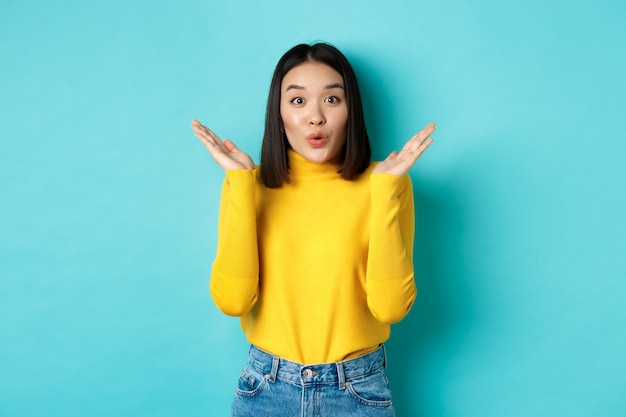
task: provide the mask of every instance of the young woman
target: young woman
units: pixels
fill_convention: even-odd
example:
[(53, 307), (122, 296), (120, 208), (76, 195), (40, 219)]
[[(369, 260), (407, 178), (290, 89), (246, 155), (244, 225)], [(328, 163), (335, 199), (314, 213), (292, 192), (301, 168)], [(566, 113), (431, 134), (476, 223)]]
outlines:
[(382, 162), (370, 163), (370, 149), (358, 86), (353, 70), (343, 54), (329, 44), (297, 45), (280, 58), (274, 73), (269, 92), (260, 168), (229, 140), (224, 140), (194, 119), (192, 129), (226, 173), (221, 196), (217, 252), (209, 285), (215, 303), (225, 314), (241, 317), (241, 326), (251, 344), (248, 363), (240, 377), (230, 416), (394, 416), (394, 412), (385, 372), (386, 359), (383, 344), (390, 336), (390, 324), (400, 321), (409, 311), (416, 295), (412, 258), (414, 231), (413, 193), (408, 171), (432, 141), (433, 123), (410, 139), (400, 152), (393, 152)]

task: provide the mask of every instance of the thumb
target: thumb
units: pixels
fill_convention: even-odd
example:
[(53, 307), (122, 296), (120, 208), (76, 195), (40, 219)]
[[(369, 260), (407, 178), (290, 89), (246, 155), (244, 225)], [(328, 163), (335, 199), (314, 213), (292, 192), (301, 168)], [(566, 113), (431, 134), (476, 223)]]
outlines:
[(394, 151), (390, 153), (386, 159), (387, 160), (391, 160), (395, 159), (398, 154), (398, 152), (396, 151)]
[(224, 145), (225, 147), (229, 152), (238, 151), (238, 149), (236, 145), (229, 139), (225, 139), (224, 141)]

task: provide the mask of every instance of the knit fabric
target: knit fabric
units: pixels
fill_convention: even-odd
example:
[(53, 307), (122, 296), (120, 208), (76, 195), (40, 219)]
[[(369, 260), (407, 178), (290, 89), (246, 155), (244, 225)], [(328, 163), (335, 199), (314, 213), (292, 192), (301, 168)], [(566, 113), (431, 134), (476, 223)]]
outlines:
[(400, 321), (409, 312), (416, 295), (412, 260), (414, 229), (413, 193), (410, 178), (386, 174), (372, 174), (375, 164), (353, 181), (343, 180), (337, 172), (339, 167), (330, 163), (312, 163), (290, 150), (289, 155), (290, 182), (277, 189), (265, 188), (257, 178), (257, 170), (227, 170), (221, 196), (217, 254), (213, 265), (210, 287), (215, 304), (226, 314), (241, 317), (241, 325), (249, 342), (264, 350), (292, 361), (307, 364), (325, 363), (348, 359), (373, 350), (390, 336), (390, 324)]

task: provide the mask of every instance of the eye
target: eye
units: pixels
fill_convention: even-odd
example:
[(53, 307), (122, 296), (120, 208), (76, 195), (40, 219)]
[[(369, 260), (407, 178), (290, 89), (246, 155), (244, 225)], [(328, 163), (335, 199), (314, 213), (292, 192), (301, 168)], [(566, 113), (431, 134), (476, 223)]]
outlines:
[(340, 99), (338, 97), (334, 96), (331, 96), (325, 99), (326, 104), (327, 103), (332, 104), (336, 104), (340, 102)]
[(300, 97), (296, 97), (292, 99), (289, 101), (293, 104), (300, 105), (304, 103), (304, 99)]

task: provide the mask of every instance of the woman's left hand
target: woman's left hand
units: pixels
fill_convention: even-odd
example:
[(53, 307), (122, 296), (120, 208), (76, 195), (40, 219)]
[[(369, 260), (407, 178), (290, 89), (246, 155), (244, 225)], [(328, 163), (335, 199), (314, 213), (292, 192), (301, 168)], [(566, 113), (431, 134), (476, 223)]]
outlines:
[(429, 136), (436, 130), (436, 125), (433, 122), (411, 138), (404, 146), (400, 152), (394, 151), (384, 160), (379, 163), (372, 172), (374, 173), (391, 174), (400, 176), (404, 176), (415, 163), (426, 149), (427, 149), (434, 140)]

